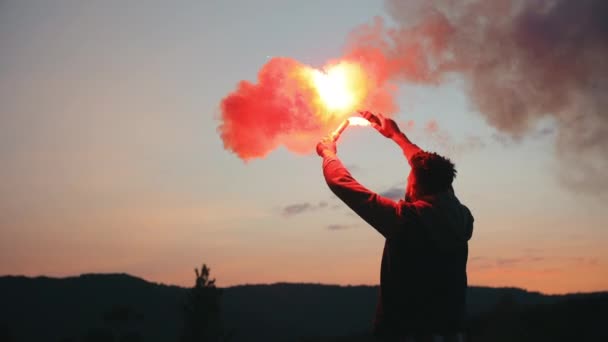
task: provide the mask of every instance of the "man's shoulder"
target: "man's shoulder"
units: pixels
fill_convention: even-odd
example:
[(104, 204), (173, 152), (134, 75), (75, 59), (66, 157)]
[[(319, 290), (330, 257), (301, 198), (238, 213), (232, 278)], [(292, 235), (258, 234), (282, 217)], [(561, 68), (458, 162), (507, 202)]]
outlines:
[(432, 204), (428, 202), (422, 200), (410, 201), (400, 200), (398, 203), (402, 212), (406, 213), (407, 212), (411, 214), (417, 215), (421, 215), (425, 212), (432, 208)]

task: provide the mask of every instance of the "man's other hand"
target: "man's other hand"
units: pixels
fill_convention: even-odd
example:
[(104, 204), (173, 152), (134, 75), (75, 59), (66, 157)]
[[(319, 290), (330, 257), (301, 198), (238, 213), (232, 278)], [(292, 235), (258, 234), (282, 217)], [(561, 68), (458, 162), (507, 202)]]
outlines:
[(361, 111), (360, 114), (371, 123), (371, 125), (383, 135), (388, 138), (392, 138), (401, 133), (399, 128), (395, 121), (389, 118), (384, 117), (382, 114), (374, 114), (368, 111)]
[(337, 153), (335, 140), (334, 142), (333, 140), (330, 136), (326, 136), (317, 144), (316, 149), (318, 155), (324, 158), (327, 156), (334, 155)]

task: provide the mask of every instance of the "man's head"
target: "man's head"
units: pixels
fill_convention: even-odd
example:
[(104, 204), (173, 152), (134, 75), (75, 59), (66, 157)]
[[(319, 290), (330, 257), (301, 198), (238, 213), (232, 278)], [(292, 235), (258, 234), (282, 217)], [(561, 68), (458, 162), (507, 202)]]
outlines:
[(425, 196), (432, 195), (446, 191), (451, 188), (452, 183), (456, 175), (455, 165), (450, 160), (435, 153), (426, 152), (422, 151), (414, 154), (410, 160), (411, 171), (408, 177), (408, 182), (406, 192), (408, 198), (413, 199)]

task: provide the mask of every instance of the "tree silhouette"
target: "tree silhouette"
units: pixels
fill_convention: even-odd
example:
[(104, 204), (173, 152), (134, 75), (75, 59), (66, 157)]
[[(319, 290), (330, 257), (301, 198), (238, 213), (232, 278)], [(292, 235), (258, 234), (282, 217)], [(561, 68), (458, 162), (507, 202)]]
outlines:
[(204, 263), (199, 271), (195, 268), (196, 279), (194, 287), (190, 289), (187, 295), (183, 310), (184, 320), (184, 325), (181, 338), (181, 342), (213, 342), (226, 340), (223, 329), (222, 324), (220, 308), (220, 302), (221, 290), (215, 286), (215, 279), (210, 279), (210, 269)]

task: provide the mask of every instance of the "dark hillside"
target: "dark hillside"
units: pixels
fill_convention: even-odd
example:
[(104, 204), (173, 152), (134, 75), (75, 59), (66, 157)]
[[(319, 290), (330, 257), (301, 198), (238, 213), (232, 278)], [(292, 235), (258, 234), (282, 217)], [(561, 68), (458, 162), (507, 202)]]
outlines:
[[(0, 334), (5, 341), (12, 335), (14, 341), (57, 341), (67, 338), (79, 338), (110, 329), (138, 336), (144, 341), (176, 341), (182, 326), (181, 309), (187, 289), (179, 287), (153, 283), (124, 274), (91, 274), (59, 279), (55, 278), (0, 277)], [(291, 341), (317, 337), (342, 337), (348, 339), (368, 339), (364, 333), (370, 329), (376, 302), (377, 286), (340, 286), (313, 284), (294, 284), (280, 283), (269, 285), (242, 285), (223, 289), (222, 306), (225, 327), (234, 334), (233, 341)], [(473, 330), (480, 338), (521, 331), (538, 336), (552, 332), (561, 336), (570, 336), (568, 331), (583, 330), (595, 334), (602, 318), (608, 317), (608, 293), (549, 296), (514, 288), (471, 287), (469, 293), (469, 308)], [(518, 334), (516, 338), (510, 340), (522, 340)]]

